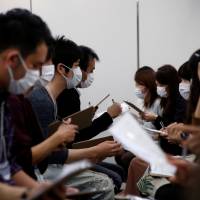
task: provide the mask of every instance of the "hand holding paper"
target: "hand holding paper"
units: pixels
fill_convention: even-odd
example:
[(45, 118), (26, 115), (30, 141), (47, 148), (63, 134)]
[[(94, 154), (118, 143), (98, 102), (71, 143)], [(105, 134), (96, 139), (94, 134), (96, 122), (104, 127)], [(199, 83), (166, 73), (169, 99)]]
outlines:
[(176, 170), (175, 166), (171, 165), (168, 161), (164, 153), (160, 148), (151, 138), (145, 131), (138, 123), (129, 113), (125, 113), (113, 126), (109, 129), (114, 138), (123, 145), (124, 148), (130, 151), (134, 154), (150, 164), (154, 174), (157, 174), (165, 176), (173, 176)]

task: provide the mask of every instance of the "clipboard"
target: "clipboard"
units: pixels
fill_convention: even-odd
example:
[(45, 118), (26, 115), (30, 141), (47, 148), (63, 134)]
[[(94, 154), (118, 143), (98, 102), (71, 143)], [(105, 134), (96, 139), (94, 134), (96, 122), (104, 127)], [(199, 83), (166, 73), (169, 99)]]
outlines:
[(102, 104), (109, 96), (110, 98), (110, 94), (109, 94), (105, 96), (100, 102), (96, 104), (95, 108), (98, 108), (100, 104)]
[(112, 141), (114, 140), (113, 136), (108, 136), (106, 137), (101, 138), (90, 140), (88, 140), (72, 144), (72, 149), (78, 149), (89, 148), (97, 145), (105, 141)]
[(83, 161), (78, 161), (71, 164), (66, 165), (63, 169), (63, 170), (59, 176), (55, 179), (51, 185), (46, 187), (46, 188), (40, 190), (35, 194), (34, 194), (32, 198), (28, 199), (31, 200), (40, 200), (42, 196), (51, 192), (53, 192), (53, 189), (62, 184), (66, 183), (68, 179), (86, 170), (91, 168), (93, 165), (87, 160), (81, 160)]
[[(94, 117), (94, 107), (92, 106), (86, 109), (75, 113), (71, 115), (64, 118), (63, 120), (67, 120), (67, 119), (71, 118), (71, 123), (78, 126), (78, 130), (81, 130), (90, 126), (91, 126), (93, 117)], [(63, 121), (58, 120), (56, 121), (55, 121), (48, 126), (49, 131), (49, 135), (52, 135), (58, 128), (62, 122)]]
[(150, 170), (149, 174), (154, 177), (167, 178), (169, 178), (173, 176), (174, 175), (170, 174), (166, 173), (166, 174), (161, 172), (151, 171)]
[(144, 113), (144, 111), (143, 111), (135, 105), (132, 103), (128, 101), (124, 101), (125, 103), (135, 110), (139, 113)]

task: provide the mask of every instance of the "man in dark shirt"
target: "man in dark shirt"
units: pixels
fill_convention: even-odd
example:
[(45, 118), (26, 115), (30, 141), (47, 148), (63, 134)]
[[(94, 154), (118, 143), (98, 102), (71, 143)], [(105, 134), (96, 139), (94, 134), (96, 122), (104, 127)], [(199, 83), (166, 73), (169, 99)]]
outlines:
[[(84, 140), (88, 140), (94, 137), (100, 133), (106, 130), (113, 122), (113, 118), (117, 117), (121, 112), (121, 108), (119, 104), (115, 103), (107, 109), (107, 112), (105, 112), (99, 117), (92, 121), (92, 125), (82, 130), (80, 130), (80, 134), (77, 134), (74, 142), (78, 142)], [(84, 46), (79, 46), (81, 53), (79, 66), (80, 66), (82, 73), (82, 81), (79, 83), (78, 88), (87, 88), (91, 86), (94, 80), (94, 73), (96, 61), (99, 61), (99, 57), (91, 48)], [(81, 110), (80, 93), (76, 87), (71, 89), (66, 89), (57, 97), (58, 115), (63, 118)], [(99, 163), (95, 166), (95, 171), (101, 172), (107, 174), (113, 181), (115, 185), (115, 189), (116, 193), (120, 190), (122, 182), (125, 181), (125, 174), (122, 168), (118, 165), (113, 164), (105, 162)]]
[[(55, 45), (55, 54), (53, 58), (53, 62), (55, 66), (55, 75), (52, 81), (49, 82), (46, 87), (37, 87), (30, 93), (29, 98), (30, 102), (31, 102), (43, 130), (44, 137), (47, 137), (48, 133), (48, 125), (57, 119), (57, 106), (55, 100), (60, 93), (66, 88), (75, 87), (79, 84), (82, 79), (78, 76), (82, 74), (78, 68), (76, 63), (77, 59), (76, 56), (79, 57), (74, 53), (74, 48), (78, 49), (75, 43), (62, 37), (56, 40)], [(108, 141), (98, 145), (94, 147), (84, 149), (72, 150), (70, 148), (69, 152), (68, 157), (65, 158), (64, 162), (69, 162), (74, 160), (78, 160), (82, 158), (87, 158), (92, 160), (96, 162), (108, 156), (113, 156), (121, 150), (120, 145), (115, 143), (114, 141)], [(104, 195), (103, 199), (107, 199), (112, 192), (113, 188), (112, 183), (110, 186), (110, 181), (107, 176), (91, 172), (84, 178), (80, 176), (80, 180), (76, 179), (76, 184), (78, 183), (80, 187), (87, 188), (89, 184), (96, 188), (105, 186), (108, 190), (107, 194), (102, 194)], [(55, 169), (49, 168), (51, 178), (56, 175), (61, 168), (57, 165)], [(57, 156), (51, 162), (53, 165), (53, 161), (57, 163)], [(75, 56), (67, 56), (67, 52)], [(99, 185), (97, 180), (101, 180), (101, 186)], [(43, 108), (46, 112), (40, 112)]]

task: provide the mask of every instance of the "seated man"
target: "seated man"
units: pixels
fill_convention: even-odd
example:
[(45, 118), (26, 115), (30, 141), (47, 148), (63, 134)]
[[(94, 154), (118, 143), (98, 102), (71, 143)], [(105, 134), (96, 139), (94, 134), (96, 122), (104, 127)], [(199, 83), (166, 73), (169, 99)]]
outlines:
[[(91, 86), (94, 80), (95, 67), (96, 61), (99, 61), (99, 57), (91, 48), (84, 46), (79, 46), (81, 53), (79, 65), (82, 72), (82, 79), (77, 88), (66, 89), (57, 97), (58, 115), (62, 118), (68, 116), (81, 110), (80, 93), (78, 88), (87, 88)], [(108, 107), (107, 112), (104, 113), (99, 117), (93, 120), (91, 126), (88, 127), (79, 131), (80, 134), (77, 134), (74, 142), (77, 142), (90, 139), (102, 132), (106, 130), (113, 122), (113, 118), (114, 118), (121, 114), (122, 110), (120, 104), (114, 102), (112, 106)], [(95, 165), (94, 170), (100, 172), (107, 174), (113, 181), (115, 185), (115, 191), (117, 194), (120, 190), (123, 181), (125, 181), (125, 174), (122, 168), (118, 165), (106, 162), (102, 162)]]
[[(48, 83), (46, 87), (37, 87), (32, 91), (28, 97), (34, 109), (43, 131), (44, 137), (47, 138), (48, 136), (48, 125), (57, 119), (57, 110), (56, 99), (61, 92), (66, 88), (70, 89), (77, 86), (82, 79), (82, 75), (81, 70), (77, 67), (77, 63), (78, 53), (74, 54), (70, 57), (66, 56), (66, 52), (73, 52), (74, 48), (78, 49), (75, 43), (62, 37), (56, 40), (55, 45), (55, 50), (53, 58), (53, 63), (55, 66), (55, 75), (52, 81)], [(88, 158), (94, 162), (98, 162), (107, 157), (115, 155), (121, 151), (121, 146), (113, 141), (106, 141), (94, 147), (83, 149), (73, 150), (69, 150), (67, 155), (61, 159), (61, 152), (55, 152), (54, 156), (49, 160), (49, 164), (61, 164), (65, 163), (70, 162), (84, 158)], [(113, 199), (113, 187), (112, 183), (109, 178), (105, 175), (96, 173), (90, 171), (75, 178), (69, 181), (68, 182), (82, 190), (89, 189), (92, 187), (97, 189), (101, 188), (105, 188), (108, 190), (103, 194), (99, 195), (94, 199)], [(51, 165), (47, 171), (46, 177), (52, 178), (56, 177), (59, 172), (62, 168), (62, 166)]]
[[(8, 87), (14, 85), (16, 80), (20, 80), (24, 76), (26, 72), (26, 68), (23, 68), (21, 54), (24, 49), (25, 51), (24, 45), (23, 47), (25, 37), (28, 37), (28, 33), (24, 32), (24, 25), (17, 27), (15, 23), (11, 23), (13, 22), (8, 15), (0, 14), (0, 114), (1, 112), (0, 119), (1, 126), (0, 135), (0, 153), (1, 151), (0, 160), (0, 182), (8, 184), (14, 184), (19, 186), (23, 186), (22, 188), (12, 187), (7, 186), (3, 184), (0, 185), (1, 200), (2, 199), (26, 198), (31, 197), (31, 192), (38, 192), (38, 187), (42, 186), (39, 184), (30, 177), (22, 170), (21, 166), (18, 165), (15, 152), (12, 152), (13, 143), (15, 142), (15, 130), (16, 128), (13, 122), (13, 118), (12, 113), (8, 99), (10, 95), (7, 89), (11, 90), (12, 87)], [(27, 188), (32, 189), (28, 192)], [(16, 32), (19, 35), (16, 38)], [(35, 46), (39, 45), (36, 42)], [(30, 50), (30, 48), (27, 49)]]

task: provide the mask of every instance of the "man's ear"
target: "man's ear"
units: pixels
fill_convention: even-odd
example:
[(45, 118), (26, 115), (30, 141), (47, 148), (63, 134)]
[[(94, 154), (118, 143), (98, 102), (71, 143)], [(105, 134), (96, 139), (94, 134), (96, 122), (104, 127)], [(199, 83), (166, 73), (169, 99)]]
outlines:
[(10, 67), (13, 72), (13, 78), (16, 80), (18, 80), (24, 77), (26, 73), (26, 69), (23, 67), (22, 62), (20, 59), (20, 52), (18, 50), (12, 49), (10, 50), (8, 50), (6, 54), (6, 58), (7, 66)]
[(56, 70), (58, 73), (67, 77), (69, 75), (69, 71), (68, 73), (67, 71), (63, 65), (62, 63), (59, 63), (56, 68)]
[(64, 73), (65, 75), (65, 70), (62, 64), (60, 62), (58, 65), (57, 63), (56, 70), (58, 73), (63, 75)]
[(19, 58), (19, 54), (21, 53), (17, 50), (14, 49), (12, 50), (13, 49), (9, 50), (8, 51), (5, 58), (7, 63), (7, 66), (10, 66), (14, 71), (17, 67), (17, 65), (18, 67), (20, 63)]

